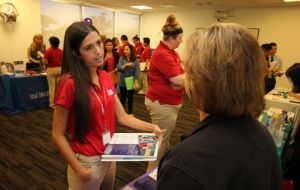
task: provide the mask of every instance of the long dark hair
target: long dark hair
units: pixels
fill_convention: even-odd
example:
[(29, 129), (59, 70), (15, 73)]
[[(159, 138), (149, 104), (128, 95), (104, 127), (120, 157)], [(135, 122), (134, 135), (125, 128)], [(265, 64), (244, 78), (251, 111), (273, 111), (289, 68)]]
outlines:
[(111, 42), (113, 46), (112, 50), (112, 54), (113, 52), (114, 45), (112, 40), (108, 38), (108, 40), (107, 38), (105, 42), (104, 43), (104, 47), (103, 45), (104, 49), (104, 57), (105, 57), (107, 53), (106, 44), (110, 42)]
[(96, 28), (92, 25), (88, 23), (82, 22), (75, 22), (67, 28), (65, 33), (64, 44), (64, 48), (62, 67), (62, 75), (67, 73), (71, 74), (74, 80), (75, 84), (75, 100), (74, 104), (75, 118), (75, 138), (83, 143), (85, 134), (90, 130), (91, 126), (91, 110), (89, 94), (89, 90), (91, 82), (91, 78), (87, 67), (81, 58), (79, 51), (81, 43), (90, 32), (93, 31), (97, 32), (100, 35)]
[(300, 63), (296, 63), (294, 64), (286, 70), (286, 73), (285, 73), (288, 78), (292, 81), (293, 85), (292, 87), (293, 87), (292, 91), (295, 93), (300, 93)]
[[(114, 50), (114, 45), (113, 45), (112, 54), (114, 58), (114, 68), (116, 68), (118, 63), (119, 57), (118, 53)], [(106, 41), (104, 43), (104, 59), (106, 56), (107, 52), (106, 48), (106, 44), (110, 42), (113, 44), (113, 42), (111, 39), (106, 39)], [(103, 63), (103, 70), (107, 71), (108, 69), (107, 59), (106, 62)]]
[[(123, 50), (124, 50), (126, 46), (128, 46), (130, 50), (130, 57), (129, 61), (130, 61), (134, 62), (136, 59), (136, 55), (134, 46), (130, 44), (128, 44), (126, 45), (125, 45)], [(123, 56), (127, 59), (125, 55)]]

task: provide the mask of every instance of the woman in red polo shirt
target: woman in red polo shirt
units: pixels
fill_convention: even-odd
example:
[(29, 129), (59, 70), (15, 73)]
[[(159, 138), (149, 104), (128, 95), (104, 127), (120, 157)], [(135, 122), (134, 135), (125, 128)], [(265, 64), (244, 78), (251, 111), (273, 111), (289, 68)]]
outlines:
[[(114, 179), (116, 166), (114, 162), (101, 162), (101, 156), (104, 150), (115, 130), (115, 115), (121, 125), (125, 125), (134, 128), (149, 131), (154, 131), (159, 137), (163, 131), (156, 125), (144, 122), (126, 114), (119, 100), (115, 90), (113, 81), (109, 74), (99, 68), (103, 62), (103, 44), (101, 41), (99, 33), (93, 25), (83, 22), (74, 22), (66, 31), (64, 42), (64, 50), (62, 66), (62, 77), (56, 89), (52, 131), (53, 140), (56, 145), (68, 164), (68, 179), (69, 189), (74, 190), (86, 190), (113, 189)], [(67, 129), (71, 137), (71, 143), (70, 145), (65, 135)]]
[(180, 25), (176, 20), (175, 15), (169, 15), (165, 24), (162, 28), (163, 36), (163, 41), (160, 42), (150, 60), (149, 79), (149, 87), (146, 94), (145, 103), (147, 108), (150, 112), (152, 123), (157, 125), (161, 128), (166, 130), (159, 151), (157, 160), (149, 163), (148, 170), (150, 170), (158, 165), (159, 161), (169, 148), (169, 139), (176, 124), (177, 116), (183, 102), (184, 90), (184, 78), (185, 74), (180, 57), (174, 49), (178, 48), (182, 41), (183, 31)]
[(49, 97), (50, 107), (53, 108), (54, 108), (54, 96), (56, 85), (59, 80), (61, 73), (61, 64), (62, 60), (63, 50), (59, 48), (60, 40), (55, 36), (51, 36), (49, 39), (49, 40), (51, 47), (48, 48), (45, 53), (44, 58), (44, 63), (47, 67), (46, 74), (47, 72), (47, 76), (49, 91)]

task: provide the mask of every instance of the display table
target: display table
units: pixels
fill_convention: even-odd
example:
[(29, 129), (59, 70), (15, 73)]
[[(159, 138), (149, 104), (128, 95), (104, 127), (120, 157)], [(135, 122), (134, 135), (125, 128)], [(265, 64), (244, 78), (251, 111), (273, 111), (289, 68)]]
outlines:
[(293, 112), (295, 115), (292, 128), (290, 143), (292, 143), (297, 130), (300, 124), (300, 102), (298, 103), (295, 102), (294, 99), (291, 98), (287, 96), (288, 89), (281, 88), (277, 88), (269, 92), (265, 97), (266, 105), (266, 109), (268, 109), (272, 107), (282, 109), (288, 111)]
[(49, 106), (49, 101), (48, 84), (46, 76), (18, 76), (0, 75), (0, 109), (2, 113), (9, 114), (13, 114), (18, 113), (24, 111), (31, 110), (36, 108), (45, 107)]

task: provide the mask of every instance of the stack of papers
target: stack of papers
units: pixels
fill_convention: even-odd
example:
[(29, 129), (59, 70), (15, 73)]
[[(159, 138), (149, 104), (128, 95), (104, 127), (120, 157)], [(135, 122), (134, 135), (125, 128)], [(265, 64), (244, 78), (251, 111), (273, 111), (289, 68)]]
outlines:
[(157, 159), (158, 147), (158, 140), (154, 133), (115, 133), (112, 138), (110, 142), (106, 148), (102, 157), (102, 161), (153, 161)]

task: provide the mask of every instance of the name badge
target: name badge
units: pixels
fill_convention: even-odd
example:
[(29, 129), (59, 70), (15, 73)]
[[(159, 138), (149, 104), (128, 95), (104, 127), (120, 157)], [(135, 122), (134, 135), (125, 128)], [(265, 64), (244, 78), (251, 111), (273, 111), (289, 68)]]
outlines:
[(103, 141), (103, 145), (105, 145), (109, 143), (111, 139), (110, 134), (110, 132), (109, 131), (105, 131), (104, 133), (103, 131), (102, 137)]
[(108, 91), (107, 89), (107, 93), (109, 96), (114, 94), (113, 93), (113, 92), (110, 88)]

